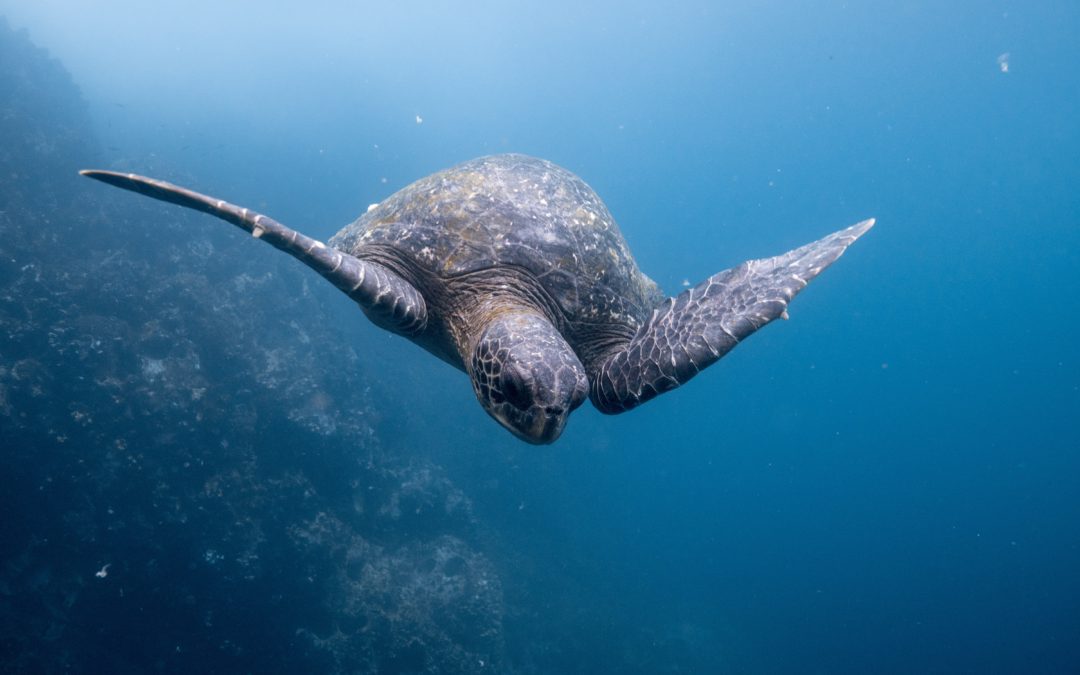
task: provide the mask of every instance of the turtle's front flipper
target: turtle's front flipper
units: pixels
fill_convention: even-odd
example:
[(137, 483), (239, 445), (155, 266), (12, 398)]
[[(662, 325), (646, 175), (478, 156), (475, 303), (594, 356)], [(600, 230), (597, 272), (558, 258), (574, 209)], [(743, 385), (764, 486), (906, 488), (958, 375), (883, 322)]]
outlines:
[(310, 238), (258, 213), (164, 182), (136, 175), (84, 169), (81, 174), (114, 186), (213, 215), (234, 224), (303, 262), (323, 276), (358, 303), (372, 321), (384, 328), (409, 337), (423, 331), (427, 315), (425, 301), (415, 287), (382, 265), (362, 260)]
[(749, 261), (713, 276), (659, 306), (626, 348), (611, 355), (592, 377), (590, 398), (600, 411), (611, 414), (626, 411), (686, 382), (703, 369), (718, 360), (745, 338), (777, 317), (786, 318), (786, 308), (791, 299), (825, 268), (837, 259), (850, 244), (873, 226), (872, 218), (777, 257)]

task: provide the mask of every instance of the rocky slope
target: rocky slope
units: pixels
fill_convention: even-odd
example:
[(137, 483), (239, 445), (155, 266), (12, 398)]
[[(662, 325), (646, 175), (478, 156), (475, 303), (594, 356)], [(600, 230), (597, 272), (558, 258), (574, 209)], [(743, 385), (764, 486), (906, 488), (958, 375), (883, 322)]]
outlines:
[(477, 524), (468, 498), (431, 463), (391, 456), (380, 447), (371, 378), (327, 312), (334, 292), (291, 261), (257, 253), (220, 223), (83, 185), (74, 172), (97, 158), (86, 105), (61, 65), (0, 22), (0, 460), (0, 654), (0, 670), (15, 672), (500, 672), (503, 662), (503, 593), (498, 575), (478, 544)]

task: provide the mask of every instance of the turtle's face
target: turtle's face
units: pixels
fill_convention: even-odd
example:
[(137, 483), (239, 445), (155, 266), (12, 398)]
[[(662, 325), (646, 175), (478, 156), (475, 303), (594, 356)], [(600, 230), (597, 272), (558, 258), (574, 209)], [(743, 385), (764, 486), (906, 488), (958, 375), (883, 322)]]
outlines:
[(555, 441), (561, 434), (569, 414), (583, 402), (588, 392), (588, 383), (583, 366), (567, 343), (548, 321), (532, 314), (516, 313), (505, 315), (491, 322), (484, 330), (474, 352), (470, 368), (470, 373), (477, 398), (486, 411), (501, 424), (521, 439), (534, 444), (546, 444)]

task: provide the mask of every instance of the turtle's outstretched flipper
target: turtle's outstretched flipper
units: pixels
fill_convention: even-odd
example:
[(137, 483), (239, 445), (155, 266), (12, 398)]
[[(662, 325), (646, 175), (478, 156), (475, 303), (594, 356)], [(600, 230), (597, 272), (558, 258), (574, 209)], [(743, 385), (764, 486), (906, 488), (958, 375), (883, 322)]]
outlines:
[(777, 257), (749, 261), (713, 276), (660, 305), (627, 346), (609, 357), (591, 378), (590, 398), (600, 411), (611, 414), (628, 410), (686, 382), (703, 369), (718, 360), (749, 335), (776, 318), (787, 318), (786, 308), (791, 299), (824, 269), (837, 259), (847, 247), (872, 227), (875, 220), (870, 219)]
[(268, 217), (234, 205), (169, 183), (132, 174), (84, 169), (80, 174), (108, 184), (216, 216), (235, 225), (303, 262), (327, 279), (359, 304), (372, 321), (384, 328), (408, 336), (415, 335), (424, 329), (427, 317), (425, 300), (415, 287), (382, 265), (360, 259), (332, 248), (285, 226)]

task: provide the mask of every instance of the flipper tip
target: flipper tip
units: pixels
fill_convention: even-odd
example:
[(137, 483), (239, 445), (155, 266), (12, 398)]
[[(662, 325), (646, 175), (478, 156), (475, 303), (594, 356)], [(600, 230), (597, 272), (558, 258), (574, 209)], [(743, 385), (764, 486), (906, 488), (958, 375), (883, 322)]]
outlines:
[(856, 237), (860, 236), (872, 228), (876, 222), (876, 218), (868, 218), (850, 227), (849, 232)]
[(124, 174), (120, 174), (116, 172), (101, 170), (84, 169), (79, 171), (79, 175), (115, 185), (122, 180), (129, 177)]
[(103, 170), (84, 169), (79, 171), (80, 175), (120, 188), (136, 192), (167, 201), (176, 201), (162, 196), (158, 193), (180, 190), (175, 186), (131, 173), (125, 173)]
[(122, 175), (111, 171), (87, 169), (82, 169), (78, 173), (82, 176), (99, 179), (108, 176)]
[(822, 242), (829, 242), (835, 245), (840, 245), (840, 253), (857, 240), (874, 226), (876, 222), (876, 218), (869, 218), (855, 224), (826, 237)]

